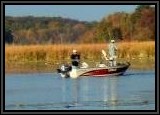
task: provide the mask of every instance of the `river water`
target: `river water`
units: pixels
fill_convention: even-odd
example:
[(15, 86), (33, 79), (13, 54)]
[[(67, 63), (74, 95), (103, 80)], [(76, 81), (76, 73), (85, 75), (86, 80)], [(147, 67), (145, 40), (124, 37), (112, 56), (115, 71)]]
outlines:
[(155, 110), (155, 71), (142, 71), (128, 70), (123, 76), (101, 77), (83, 77), (76, 79), (66, 78), (62, 78), (56, 73), (19, 73), (5, 74), (5, 109), (8, 110)]

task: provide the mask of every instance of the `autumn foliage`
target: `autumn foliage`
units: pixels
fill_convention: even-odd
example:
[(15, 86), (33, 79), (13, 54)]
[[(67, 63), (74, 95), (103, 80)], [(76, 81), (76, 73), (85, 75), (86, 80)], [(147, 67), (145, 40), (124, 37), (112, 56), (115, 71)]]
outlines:
[(66, 19), (59, 17), (35, 17), (31, 16), (23, 17), (14, 17), (6, 16), (5, 19), (5, 39), (6, 43), (23, 44), (50, 44), (83, 43), (103, 43), (109, 40), (114, 38), (114, 39), (122, 41), (140, 41), (155, 40), (155, 7), (148, 5), (138, 5), (134, 12), (130, 13), (120, 12), (116, 12), (105, 17), (99, 22), (87, 22), (74, 20), (70, 19)]

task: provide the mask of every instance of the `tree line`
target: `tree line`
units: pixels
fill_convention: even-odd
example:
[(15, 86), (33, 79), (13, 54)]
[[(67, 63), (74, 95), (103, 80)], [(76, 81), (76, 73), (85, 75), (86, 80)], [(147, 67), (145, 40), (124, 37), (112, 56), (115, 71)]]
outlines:
[(81, 21), (70, 19), (59, 17), (36, 17), (32, 16), (20, 17), (5, 16), (5, 42), (7, 43), (22, 44), (50, 44), (77, 43), (100, 43), (105, 42), (111, 39), (113, 39), (125, 41), (132, 41), (136, 40), (141, 41), (154, 40), (155, 38), (155, 7), (154, 7), (150, 5), (140, 5), (139, 4), (133, 13), (118, 12), (111, 14), (103, 18), (101, 21), (97, 22), (91, 22)]

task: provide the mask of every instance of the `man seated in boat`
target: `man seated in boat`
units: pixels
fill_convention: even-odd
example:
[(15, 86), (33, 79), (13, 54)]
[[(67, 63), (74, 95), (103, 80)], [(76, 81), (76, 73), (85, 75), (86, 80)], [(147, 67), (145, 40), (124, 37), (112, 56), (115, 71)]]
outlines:
[(79, 67), (80, 61), (80, 54), (77, 53), (77, 50), (73, 50), (73, 51), (70, 57), (71, 58), (72, 66), (77, 67)]
[(109, 51), (109, 58), (110, 66), (116, 66), (117, 65), (116, 61), (117, 55), (116, 57), (117, 48), (115, 44), (115, 40), (111, 40), (111, 42), (108, 47)]

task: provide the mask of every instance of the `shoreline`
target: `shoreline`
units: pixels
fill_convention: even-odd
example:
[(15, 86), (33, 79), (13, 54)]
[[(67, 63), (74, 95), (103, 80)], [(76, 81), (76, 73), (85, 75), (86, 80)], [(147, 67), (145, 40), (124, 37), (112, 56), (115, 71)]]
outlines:
[[(41, 61), (43, 62), (36, 62), (32, 63), (34, 62), (26, 63), (28, 62), (24, 63), (14, 63), (6, 64), (5, 67), (5, 73), (48, 73), (52, 72), (50, 73), (56, 72), (56, 69), (59, 68), (62, 63), (58, 62), (56, 64), (56, 62), (52, 65), (46, 65), (45, 62)], [(155, 60), (150, 59), (146, 59), (140, 60), (140, 59), (138, 60), (130, 60), (131, 65), (128, 70), (155, 70)], [(93, 64), (92, 62), (92, 66), (89, 62), (90, 67), (95, 67), (96, 63), (100, 63), (98, 61)], [(86, 62), (88, 63), (87, 60)]]

